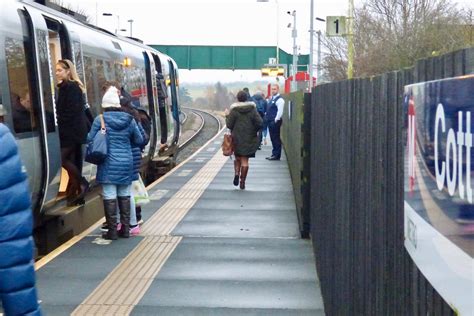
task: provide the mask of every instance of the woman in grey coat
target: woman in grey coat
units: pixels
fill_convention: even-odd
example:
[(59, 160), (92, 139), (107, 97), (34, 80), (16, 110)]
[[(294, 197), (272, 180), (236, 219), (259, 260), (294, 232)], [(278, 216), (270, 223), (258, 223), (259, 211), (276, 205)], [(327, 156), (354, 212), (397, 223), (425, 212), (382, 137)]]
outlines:
[(262, 128), (262, 119), (258, 113), (254, 102), (248, 102), (247, 99), (248, 98), (247, 93), (243, 91), (239, 91), (237, 95), (238, 102), (231, 105), (230, 107), (230, 111), (226, 110), (226, 125), (231, 130), (233, 139), (235, 160), (234, 161), (234, 168), (235, 174), (233, 182), (235, 186), (239, 185), (239, 175), (240, 177), (240, 189), (245, 189), (245, 183), (249, 168), (249, 158), (254, 157), (259, 145), (258, 131)]

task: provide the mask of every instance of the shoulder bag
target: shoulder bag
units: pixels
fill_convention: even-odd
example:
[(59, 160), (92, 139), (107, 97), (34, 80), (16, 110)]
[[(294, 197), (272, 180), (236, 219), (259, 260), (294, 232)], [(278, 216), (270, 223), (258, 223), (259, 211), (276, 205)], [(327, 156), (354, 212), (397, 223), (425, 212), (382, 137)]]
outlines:
[(221, 146), (222, 150), (224, 156), (230, 156), (232, 155), (234, 151), (234, 147), (233, 140), (231, 133), (229, 131), (225, 133), (223, 138), (223, 142)]
[(85, 157), (85, 161), (94, 164), (98, 165), (102, 164), (105, 160), (108, 154), (107, 137), (106, 129), (104, 120), (103, 115), (100, 114), (101, 128), (96, 134), (92, 140), (87, 144), (87, 148)]

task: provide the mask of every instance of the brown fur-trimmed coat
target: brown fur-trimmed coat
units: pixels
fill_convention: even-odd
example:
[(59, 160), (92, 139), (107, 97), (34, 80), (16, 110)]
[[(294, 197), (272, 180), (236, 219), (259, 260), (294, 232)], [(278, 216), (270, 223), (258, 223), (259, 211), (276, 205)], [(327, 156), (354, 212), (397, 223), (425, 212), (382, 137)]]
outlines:
[(231, 105), (230, 112), (226, 117), (226, 125), (232, 132), (234, 147), (234, 153), (238, 156), (253, 156), (260, 144), (259, 143), (258, 132), (261, 130), (263, 121), (256, 109), (256, 106), (254, 102), (238, 102)]

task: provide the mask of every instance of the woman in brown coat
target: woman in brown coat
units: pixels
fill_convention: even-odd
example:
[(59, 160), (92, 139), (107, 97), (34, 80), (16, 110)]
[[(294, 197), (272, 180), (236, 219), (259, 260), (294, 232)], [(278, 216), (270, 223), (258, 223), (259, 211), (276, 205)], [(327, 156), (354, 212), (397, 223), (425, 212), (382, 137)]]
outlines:
[(235, 174), (233, 182), (235, 186), (239, 185), (239, 175), (240, 177), (240, 188), (245, 190), (245, 183), (249, 167), (249, 158), (254, 157), (259, 145), (258, 131), (262, 128), (262, 120), (256, 109), (256, 106), (254, 102), (247, 102), (247, 93), (243, 91), (239, 91), (237, 95), (238, 102), (231, 105), (230, 107), (230, 111), (226, 110), (226, 125), (231, 130), (233, 139), (235, 160), (234, 161), (234, 166)]

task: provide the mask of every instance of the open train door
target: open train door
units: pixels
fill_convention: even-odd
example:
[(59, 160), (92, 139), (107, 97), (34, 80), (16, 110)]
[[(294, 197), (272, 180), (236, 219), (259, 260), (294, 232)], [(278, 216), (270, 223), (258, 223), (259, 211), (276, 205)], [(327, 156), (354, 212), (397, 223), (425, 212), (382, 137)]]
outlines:
[(150, 144), (148, 152), (148, 160), (152, 160), (155, 155), (157, 141), (159, 138), (160, 123), (159, 120), (158, 99), (157, 92), (157, 84), (155, 74), (155, 64), (153, 59), (149, 52), (145, 51), (143, 53), (144, 56), (146, 72), (147, 94), (150, 112), (149, 114), (151, 118), (152, 122), (150, 140)]
[[(36, 91), (36, 96), (32, 96), (40, 103), (36, 108), (38, 110), (40, 126), (40, 134), (42, 146), (41, 155), (41, 159), (44, 165), (43, 170), (44, 175), (42, 179), (42, 198), (37, 206), (41, 210), (44, 203), (55, 199), (59, 188), (60, 179), (61, 161), (58, 153), (60, 152), (59, 134), (56, 117), (54, 94), (53, 65), (50, 58), (48, 28), (44, 16), (39, 12), (32, 10), (29, 11), (25, 9), (25, 14), (30, 35), (32, 39), (30, 42), (32, 55), (32, 66), (36, 75), (36, 86), (32, 89)], [(33, 159), (38, 159), (38, 157), (33, 156)]]
[(180, 125), (180, 111), (178, 95), (179, 83), (177, 68), (174, 63), (171, 59), (168, 60), (169, 66), (170, 83), (171, 97), (171, 104), (172, 116), (174, 124), (174, 132), (173, 136), (172, 141), (173, 146), (177, 146), (179, 139), (181, 130)]

